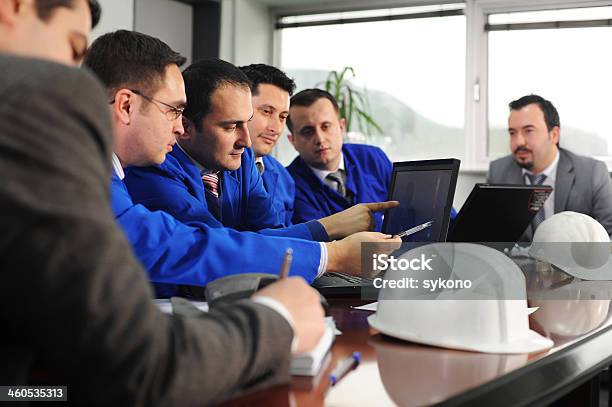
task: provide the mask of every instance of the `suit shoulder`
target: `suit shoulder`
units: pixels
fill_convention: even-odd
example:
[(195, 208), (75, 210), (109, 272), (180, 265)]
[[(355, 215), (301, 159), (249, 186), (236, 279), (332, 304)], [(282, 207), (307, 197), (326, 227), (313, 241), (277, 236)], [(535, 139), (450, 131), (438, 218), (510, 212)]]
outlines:
[[(93, 105), (96, 109), (105, 106), (105, 98), (103, 86), (88, 69), (74, 68), (52, 62), (37, 59), (8, 56), (1, 56), (0, 61), (0, 68), (5, 73), (0, 81), (0, 95), (10, 98), (13, 94), (21, 96), (29, 96), (37, 94), (45, 94), (54, 95), (68, 105), (72, 104), (77, 107), (86, 108)], [(85, 99), (89, 103), (82, 103)]]
[(508, 155), (497, 159), (490, 162), (490, 168), (495, 168), (493, 169), (502, 168), (512, 164), (514, 162), (514, 158), (510, 155)]
[(564, 155), (570, 159), (574, 165), (579, 167), (586, 166), (590, 167), (605, 166), (605, 163), (601, 161), (591, 157), (577, 154), (565, 149), (560, 150), (562, 156)]

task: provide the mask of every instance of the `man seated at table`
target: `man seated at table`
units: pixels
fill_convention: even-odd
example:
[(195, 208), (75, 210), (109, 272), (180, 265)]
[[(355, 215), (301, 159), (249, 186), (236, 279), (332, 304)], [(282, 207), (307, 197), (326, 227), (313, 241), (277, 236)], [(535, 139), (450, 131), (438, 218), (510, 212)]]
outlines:
[[(87, 48), (88, 36), (101, 13), (96, 0), (0, 0), (0, 165), (8, 181), (0, 184), (1, 227), (0, 264), (3, 274), (0, 302), (2, 326), (0, 384), (16, 386), (66, 386), (41, 392), (41, 401), (57, 395), (73, 405), (96, 406), (145, 406), (212, 405), (246, 391), (287, 382), (292, 348), (297, 352), (312, 350), (325, 328), (319, 295), (296, 276), (266, 287), (250, 300), (239, 301), (194, 318), (162, 314), (151, 301), (151, 290), (144, 271), (114, 219), (109, 203), (110, 157), (112, 152), (111, 123), (103, 88), (88, 71), (76, 68)], [(15, 401), (24, 400), (25, 388), (14, 391)], [(146, 109), (151, 115), (163, 114)]]
[(372, 212), (394, 206), (396, 203), (378, 203), (356, 206), (346, 211), (325, 218), (283, 228), (283, 219), (265, 189), (260, 174), (255, 165), (247, 123), (254, 117), (251, 101), (250, 82), (242, 71), (230, 63), (217, 59), (197, 61), (183, 72), (189, 102), (184, 114), (185, 132), (177, 135), (177, 145), (163, 164), (153, 167), (130, 168), (126, 172), (126, 184), (134, 202), (143, 204), (152, 210), (164, 210), (183, 222), (202, 222), (214, 227), (229, 227), (239, 230), (256, 231), (268, 235), (323, 241), (338, 239), (360, 231), (370, 230), (373, 222)]
[(293, 211), (295, 195), (295, 184), (291, 176), (283, 165), (273, 157), (271, 153), (284, 129), (289, 110), (289, 99), (293, 94), (295, 87), (294, 81), (278, 68), (264, 64), (253, 64), (239, 68), (250, 79), (252, 99), (253, 117), (248, 123), (248, 128), (255, 157), (256, 166), (262, 176), (264, 187), (270, 196), (274, 207), (279, 214), (284, 227), (292, 224)]
[[(337, 102), (331, 94), (321, 89), (306, 89), (293, 96), (290, 102), (290, 112), (287, 122), (290, 132), (289, 139), (299, 155), (287, 168), (295, 182), (296, 190), (293, 221), (297, 223), (325, 217), (343, 210), (358, 203), (386, 201), (392, 172), (392, 163), (380, 148), (361, 144), (342, 144), (345, 131), (345, 118), (340, 118)], [(380, 231), (382, 226), (382, 214), (378, 212), (375, 216), (375, 230)]]
[(381, 241), (387, 236), (375, 233), (360, 233), (339, 241), (324, 244), (299, 239), (279, 238), (225, 228), (212, 228), (202, 221), (194, 220), (184, 223), (162, 211), (151, 211), (141, 205), (134, 204), (122, 179), (124, 167), (161, 164), (175, 144), (175, 137), (179, 137), (184, 133), (181, 114), (186, 101), (184, 83), (179, 67), (185, 60), (160, 40), (141, 33), (121, 30), (100, 37), (92, 44), (83, 63), (100, 77), (106, 87), (115, 133), (112, 190), (112, 207), (117, 221), (126, 233), (135, 253), (148, 271), (149, 277), (156, 284), (157, 294), (163, 297), (178, 294), (177, 284), (204, 287), (208, 282), (225, 275), (247, 272), (278, 273), (286, 249), (290, 247), (295, 251), (291, 274), (301, 276), (309, 283), (325, 271), (344, 271), (355, 274), (360, 272), (359, 256), (361, 241)]
[(511, 155), (493, 161), (490, 165), (487, 182), (505, 184), (540, 184), (553, 186), (554, 190), (522, 236), (521, 241), (531, 241), (534, 231), (542, 221), (558, 212), (571, 211), (587, 214), (601, 223), (606, 229), (608, 234), (612, 234), (612, 183), (605, 163), (592, 158), (575, 154), (559, 146), (560, 134), (560, 121), (558, 111), (551, 102), (537, 95), (528, 95), (509, 103), (510, 111), (508, 121)]

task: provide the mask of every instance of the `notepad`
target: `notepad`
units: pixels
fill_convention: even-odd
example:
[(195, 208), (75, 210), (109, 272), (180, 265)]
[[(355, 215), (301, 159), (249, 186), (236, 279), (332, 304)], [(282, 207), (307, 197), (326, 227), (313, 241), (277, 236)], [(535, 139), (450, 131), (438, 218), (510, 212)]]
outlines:
[(294, 355), (291, 362), (290, 369), (290, 374), (298, 376), (316, 376), (320, 371), (323, 366), (323, 363), (333, 344), (335, 337), (335, 324), (331, 318), (326, 318), (326, 328), (323, 335), (314, 349), (309, 352)]

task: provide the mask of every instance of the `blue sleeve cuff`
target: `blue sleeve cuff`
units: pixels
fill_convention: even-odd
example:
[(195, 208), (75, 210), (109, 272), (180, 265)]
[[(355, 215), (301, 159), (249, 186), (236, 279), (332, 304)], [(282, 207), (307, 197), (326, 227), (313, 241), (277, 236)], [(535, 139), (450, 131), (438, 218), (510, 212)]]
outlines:
[(308, 229), (312, 237), (312, 241), (325, 242), (329, 242), (329, 236), (326, 231), (322, 224), (317, 220), (312, 220), (304, 223), (304, 224)]

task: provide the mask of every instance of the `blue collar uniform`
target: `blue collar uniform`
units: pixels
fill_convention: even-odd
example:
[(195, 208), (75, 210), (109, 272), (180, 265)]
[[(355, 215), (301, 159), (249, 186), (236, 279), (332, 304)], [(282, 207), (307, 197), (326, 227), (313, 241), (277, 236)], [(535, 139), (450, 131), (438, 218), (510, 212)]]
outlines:
[(141, 203), (151, 210), (162, 210), (169, 213), (183, 223), (203, 223), (216, 228), (227, 227), (242, 231), (254, 231), (270, 236), (286, 237), (320, 241), (327, 241), (329, 237), (320, 222), (314, 221), (283, 228), (283, 221), (273, 205), (272, 200), (264, 188), (262, 178), (254, 163), (253, 151), (247, 148), (242, 155), (241, 167), (236, 171), (220, 171), (220, 213), (215, 216), (210, 210), (201, 176), (201, 170), (188, 155), (177, 146), (167, 157), (163, 164), (151, 167), (134, 167), (126, 169), (126, 185), (135, 203)]
[(270, 196), (273, 202), (273, 206), (280, 217), (282, 224), (286, 227), (292, 225), (292, 220), (294, 208), (295, 190), (295, 184), (292, 177), (281, 163), (274, 158), (268, 155), (263, 157), (263, 161), (265, 170), (262, 175), (264, 187)]
[(147, 271), (150, 279), (155, 285), (157, 297), (167, 297), (177, 294), (179, 285), (205, 286), (209, 282), (226, 275), (250, 272), (262, 272), (274, 274), (279, 272), (286, 248), (291, 247), (294, 252), (291, 275), (299, 275), (309, 282), (313, 281), (319, 271), (321, 259), (321, 247), (319, 243), (296, 239), (283, 239), (246, 232), (240, 232), (227, 228), (212, 228), (202, 222), (192, 222), (189, 226), (178, 221), (163, 211), (150, 211), (144, 205), (134, 204), (124, 183), (115, 173), (111, 185), (111, 206), (117, 222), (122, 228), (134, 252)]
[[(346, 188), (354, 194), (354, 200), (353, 204), (386, 201), (392, 172), (392, 163), (381, 149), (377, 147), (359, 144), (344, 144), (342, 150), (346, 175)], [(325, 184), (299, 156), (287, 168), (294, 180), (296, 187), (293, 222), (297, 223), (325, 217), (341, 211), (350, 207), (351, 203), (336, 191)], [(376, 222), (375, 231), (380, 231), (382, 226), (382, 213), (376, 213), (374, 217)]]

